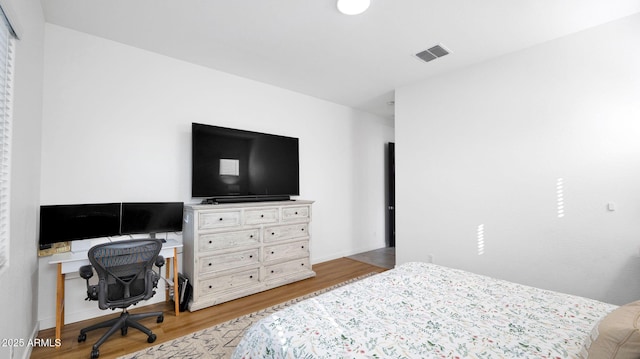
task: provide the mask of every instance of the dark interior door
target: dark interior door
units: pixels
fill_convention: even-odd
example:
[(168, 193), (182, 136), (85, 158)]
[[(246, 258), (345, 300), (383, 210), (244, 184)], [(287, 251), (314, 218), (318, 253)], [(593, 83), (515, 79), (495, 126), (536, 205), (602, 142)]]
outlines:
[(395, 247), (395, 144), (391, 142), (388, 143), (387, 156), (387, 217), (387, 247)]

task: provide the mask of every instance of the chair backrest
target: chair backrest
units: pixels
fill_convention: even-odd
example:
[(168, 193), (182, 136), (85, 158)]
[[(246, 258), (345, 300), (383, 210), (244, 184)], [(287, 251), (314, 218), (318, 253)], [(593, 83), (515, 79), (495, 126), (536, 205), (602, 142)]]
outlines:
[(154, 289), (158, 281), (158, 275), (152, 269), (162, 247), (161, 239), (137, 239), (130, 240), (113, 242), (96, 245), (89, 250), (88, 257), (99, 278), (98, 289), (98, 300), (100, 309), (117, 308), (125, 308), (142, 300), (146, 300), (152, 297), (155, 293)]

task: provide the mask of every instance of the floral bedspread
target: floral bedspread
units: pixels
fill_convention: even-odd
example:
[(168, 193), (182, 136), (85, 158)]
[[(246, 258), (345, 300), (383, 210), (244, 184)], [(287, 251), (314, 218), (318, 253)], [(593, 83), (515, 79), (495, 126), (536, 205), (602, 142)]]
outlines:
[(401, 265), (394, 269), (362, 280), (306, 300), (257, 322), (245, 335), (235, 351), (233, 358), (506, 358), (576, 358), (584, 340), (598, 320), (617, 306), (580, 297), (539, 289), (432, 264), (414, 262)]

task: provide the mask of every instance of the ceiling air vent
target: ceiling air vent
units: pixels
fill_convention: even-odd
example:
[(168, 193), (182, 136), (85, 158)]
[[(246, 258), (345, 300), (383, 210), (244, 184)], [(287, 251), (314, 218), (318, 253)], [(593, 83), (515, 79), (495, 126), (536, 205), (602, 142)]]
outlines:
[(415, 54), (415, 56), (423, 61), (428, 62), (440, 57), (444, 56), (450, 53), (451, 52), (439, 44), (428, 49)]

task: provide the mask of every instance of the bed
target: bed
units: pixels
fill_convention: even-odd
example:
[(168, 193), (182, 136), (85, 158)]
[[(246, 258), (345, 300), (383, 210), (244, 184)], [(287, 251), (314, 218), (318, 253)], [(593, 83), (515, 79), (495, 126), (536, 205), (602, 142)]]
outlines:
[[(401, 265), (392, 270), (370, 277), (306, 300), (263, 319), (247, 331), (234, 353), (233, 358), (500, 358), (605, 358), (599, 354), (588, 353), (602, 337), (602, 321), (620, 309), (617, 306), (589, 299), (522, 285), (433, 264), (413, 262)], [(640, 357), (640, 347), (631, 347), (631, 352), (638, 350), (633, 357)], [(620, 322), (620, 318), (613, 318), (614, 324)]]

